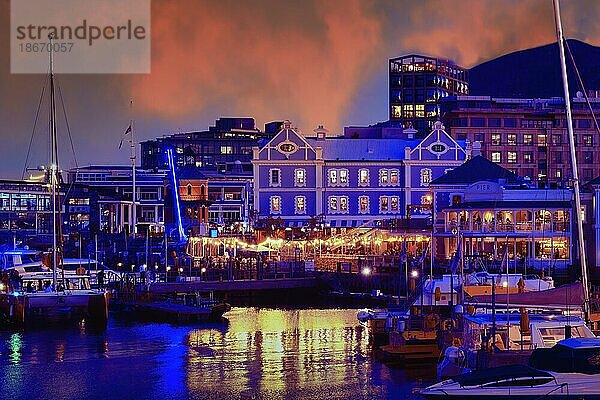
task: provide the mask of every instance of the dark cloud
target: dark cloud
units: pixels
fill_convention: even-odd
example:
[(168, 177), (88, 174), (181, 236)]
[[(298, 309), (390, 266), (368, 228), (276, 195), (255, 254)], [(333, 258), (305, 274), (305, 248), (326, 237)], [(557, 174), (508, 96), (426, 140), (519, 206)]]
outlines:
[[(387, 59), (407, 52), (417, 52), (452, 58), (466, 66), (512, 51), (545, 44), (555, 40), (552, 6), (549, 0), (464, 0), (460, 1), (444, 0), (336, 0), (320, 1), (270, 0), (242, 1), (152, 0), (152, 73), (148, 75), (70, 75), (60, 77), (80, 163), (127, 163), (127, 151), (116, 151), (121, 134), (133, 114), (140, 140), (179, 130), (202, 129), (220, 115), (254, 116), (260, 124), (274, 119), (289, 118), (306, 132), (323, 123), (338, 132), (344, 124), (370, 123), (387, 117)], [(39, 75), (10, 75), (9, 70), (9, 0), (0, 0), (0, 134), (3, 140), (0, 168), (4, 176), (18, 176), (22, 168), (43, 77)], [(566, 35), (597, 44), (600, 39), (599, 1), (563, 1), (563, 15)], [(45, 124), (42, 120), (36, 138), (32, 165), (44, 162), (47, 152)], [(67, 166), (72, 165), (72, 156), (65, 150), (63, 157)], [(128, 108), (130, 98), (134, 100), (133, 112)]]

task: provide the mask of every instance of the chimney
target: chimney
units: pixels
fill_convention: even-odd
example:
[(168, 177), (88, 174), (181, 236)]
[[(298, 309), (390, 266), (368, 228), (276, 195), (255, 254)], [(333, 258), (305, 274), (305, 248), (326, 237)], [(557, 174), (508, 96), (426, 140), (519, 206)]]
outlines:
[(318, 140), (325, 140), (326, 137), (328, 133), (328, 130), (323, 127), (323, 125), (320, 125), (315, 129), (312, 131), (315, 132), (316, 138)]

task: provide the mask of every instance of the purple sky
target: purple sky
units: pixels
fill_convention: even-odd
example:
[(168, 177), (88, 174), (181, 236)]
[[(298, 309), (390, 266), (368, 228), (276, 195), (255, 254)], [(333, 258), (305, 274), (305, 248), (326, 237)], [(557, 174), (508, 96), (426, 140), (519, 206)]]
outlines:
[[(321, 123), (334, 132), (349, 124), (367, 124), (387, 119), (387, 59), (411, 52), (416, 52), (451, 58), (467, 67), (508, 52), (550, 43), (555, 40), (551, 0), (460, 0), (416, 1), (380, 0), (373, 1), (333, 0), (322, 1), (266, 0), (246, 1), (152, 0), (152, 73), (147, 75), (65, 75), (60, 77), (79, 165), (94, 163), (128, 163), (128, 149), (117, 150), (120, 137), (130, 120), (129, 99), (133, 100), (138, 139), (143, 140), (179, 131), (204, 129), (219, 116), (253, 116), (260, 126), (270, 120), (289, 119), (302, 130), (309, 131)], [(3, 140), (0, 161), (1, 177), (21, 177), (43, 78), (42, 75), (10, 75), (9, 34), (9, 0), (0, 0), (0, 134)], [(562, 5), (565, 35), (596, 45), (600, 43), (600, 1), (570, 0)], [(30, 165), (45, 164), (47, 159), (47, 111), (36, 132)], [(61, 129), (63, 167), (74, 166), (65, 130)]]

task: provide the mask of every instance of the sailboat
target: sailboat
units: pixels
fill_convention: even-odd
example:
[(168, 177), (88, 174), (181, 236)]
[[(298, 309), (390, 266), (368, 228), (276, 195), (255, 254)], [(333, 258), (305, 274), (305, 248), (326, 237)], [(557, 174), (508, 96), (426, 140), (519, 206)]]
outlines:
[(37, 321), (43, 323), (51, 319), (84, 319), (88, 325), (99, 327), (105, 327), (108, 319), (108, 293), (102, 289), (92, 289), (88, 275), (67, 274), (60, 273), (60, 251), (59, 236), (60, 232), (58, 187), (59, 179), (58, 145), (56, 123), (55, 85), (53, 50), (54, 37), (50, 35), (49, 57), (50, 67), (49, 73), (50, 97), (50, 115), (49, 132), (51, 147), (50, 164), (48, 168), (48, 177), (51, 191), (52, 215), (52, 248), (50, 254), (52, 260), (47, 260), (52, 272), (31, 273), (20, 276), (9, 284), (3, 283), (0, 292), (0, 312), (5, 320), (16, 326), (28, 325)]

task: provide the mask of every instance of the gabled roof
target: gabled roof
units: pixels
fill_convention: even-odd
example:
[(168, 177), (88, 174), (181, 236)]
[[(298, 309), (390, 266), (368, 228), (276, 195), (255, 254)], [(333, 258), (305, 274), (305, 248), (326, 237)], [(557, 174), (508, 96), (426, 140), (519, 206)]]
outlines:
[(327, 161), (346, 161), (369, 160), (375, 161), (390, 160), (403, 160), (405, 157), (405, 147), (415, 148), (420, 142), (420, 140), (390, 139), (352, 139), (340, 137), (342, 138), (327, 138), (324, 140), (320, 140), (312, 138), (307, 138), (307, 142), (314, 148), (321, 147), (323, 152), (323, 159)]
[(431, 185), (456, 184), (471, 184), (480, 181), (488, 181), (497, 182), (504, 179), (506, 184), (518, 184), (522, 182), (521, 178), (512, 172), (488, 160), (482, 156), (478, 155), (465, 162), (465, 163), (431, 182)]

